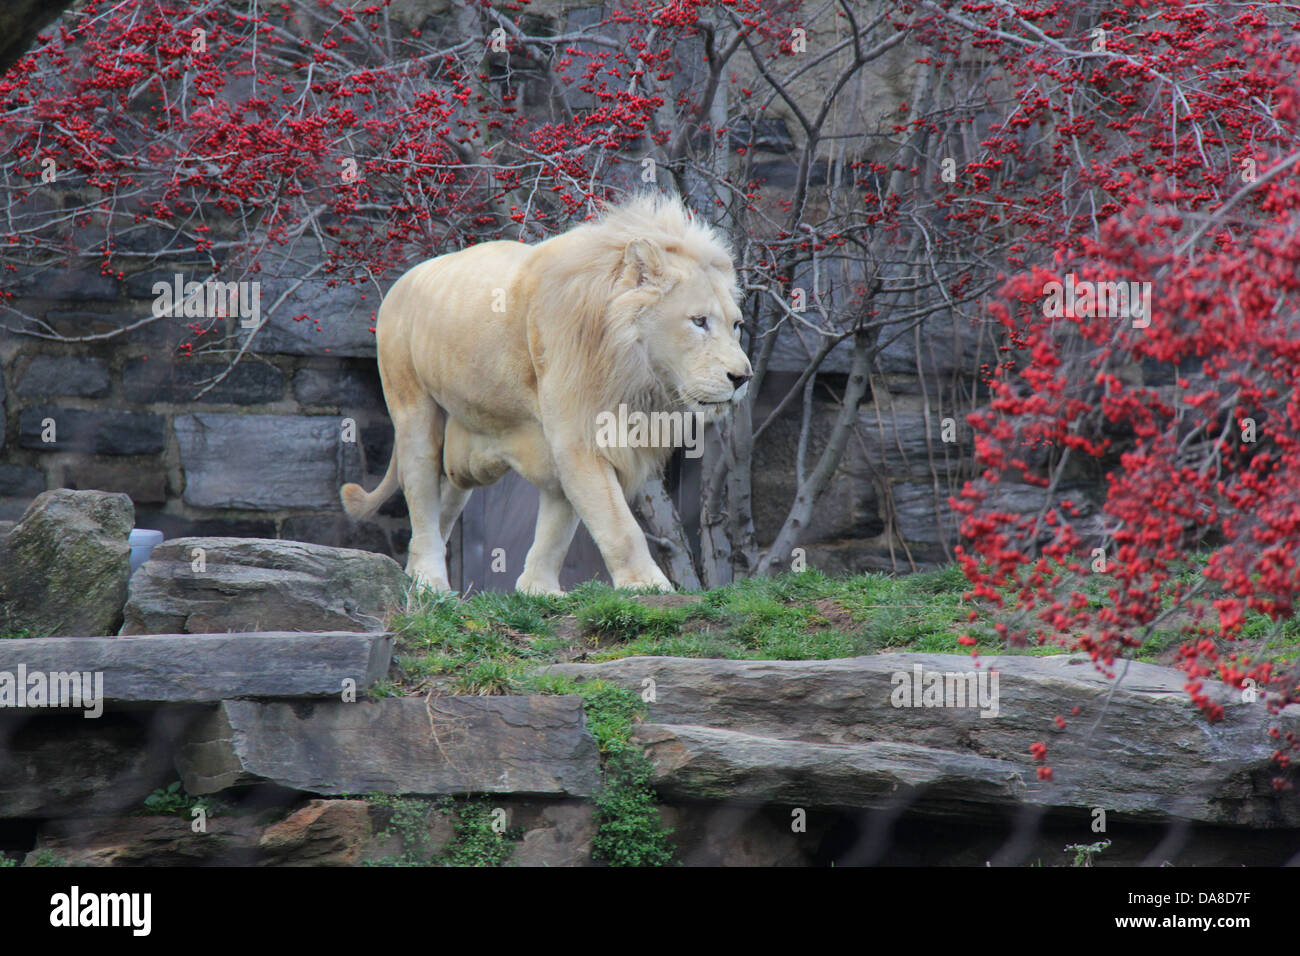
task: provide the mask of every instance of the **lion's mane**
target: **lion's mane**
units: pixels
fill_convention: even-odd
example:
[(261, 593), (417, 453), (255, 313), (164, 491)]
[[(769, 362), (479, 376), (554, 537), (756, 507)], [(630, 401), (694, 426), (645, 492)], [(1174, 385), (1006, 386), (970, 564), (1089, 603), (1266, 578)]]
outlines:
[[(678, 390), (672, 369), (654, 368), (642, 338), (642, 325), (656, 319), (655, 310), (664, 296), (690, 270), (715, 270), (735, 295), (731, 254), (714, 228), (699, 220), (678, 200), (648, 195), (605, 209), (598, 219), (540, 244), (519, 290), (528, 309), (529, 348), (539, 375), (556, 376), (566, 387), (554, 391), (565, 419), (579, 424), (588, 444), (613, 465), (625, 490), (635, 489), (662, 466), (671, 450), (658, 448), (597, 448), (595, 435), (598, 414), (626, 404), (630, 412), (687, 411), (687, 403)], [(651, 242), (664, 252), (662, 272), (649, 282), (629, 291), (619, 292), (626, 247), (637, 239)]]

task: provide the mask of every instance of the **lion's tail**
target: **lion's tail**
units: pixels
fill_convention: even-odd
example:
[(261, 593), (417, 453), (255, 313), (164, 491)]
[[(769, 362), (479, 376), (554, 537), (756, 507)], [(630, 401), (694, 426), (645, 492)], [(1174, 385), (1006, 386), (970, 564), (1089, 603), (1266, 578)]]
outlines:
[(374, 491), (367, 493), (361, 485), (354, 483), (346, 483), (340, 489), (340, 496), (345, 512), (354, 520), (360, 521), (371, 517), (384, 502), (388, 500), (400, 485), (397, 449), (395, 444), (386, 472), (380, 484)]

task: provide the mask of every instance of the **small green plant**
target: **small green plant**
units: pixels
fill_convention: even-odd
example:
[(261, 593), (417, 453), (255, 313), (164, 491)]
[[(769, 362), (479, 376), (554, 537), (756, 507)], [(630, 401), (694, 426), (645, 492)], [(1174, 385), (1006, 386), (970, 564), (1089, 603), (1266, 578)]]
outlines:
[(456, 677), (453, 684), (454, 691), (459, 694), (483, 696), (508, 694), (515, 685), (519, 668), (501, 660), (485, 659), (473, 663), (466, 672)]
[(616, 866), (665, 866), (674, 863), (673, 847), (668, 838), (671, 832), (663, 827), (656, 808), (656, 797), (649, 783), (652, 770), (650, 762), (631, 741), (634, 724), (642, 715), (637, 697), (632, 690), (596, 680), (577, 685), (575, 689), (583, 698), (588, 727), (595, 738), (602, 758), (604, 778), (595, 803), (596, 836), (593, 840), (593, 857)]
[(1075, 856), (1071, 866), (1076, 867), (1092, 867), (1094, 858), (1111, 845), (1111, 841), (1107, 840), (1087, 845), (1079, 844), (1069, 845), (1064, 848), (1064, 852), (1075, 851)]
[(33, 859), (30, 865), (33, 867), (63, 867), (68, 865), (66, 861), (61, 857), (57, 856), (52, 850), (46, 849), (41, 849)]
[(674, 849), (668, 838), (670, 831), (663, 827), (657, 811), (656, 796), (649, 784), (652, 768), (646, 756), (631, 750), (624, 750), (606, 760), (604, 782), (595, 802), (595, 817), (597, 832), (593, 840), (593, 856), (614, 866), (666, 866), (674, 863)]
[(216, 804), (202, 797), (193, 797), (183, 790), (181, 781), (177, 781), (164, 788), (155, 789), (144, 801), (144, 808), (140, 815), (169, 815), (190, 816), (194, 808), (202, 808), (208, 816), (215, 816), (217, 811)]
[[(459, 866), (478, 867), (499, 866), (507, 860), (513, 851), (512, 841), (520, 835), (509, 831), (498, 833), (493, 827), (492, 809), (486, 802), (473, 800), (456, 801), (448, 797), (436, 801), (423, 798), (374, 794), (366, 797), (372, 804), (390, 811), (387, 826), (377, 835), (380, 839), (397, 838), (400, 847), (396, 855), (364, 861), (370, 866), (412, 867), (427, 866)], [(435, 813), (455, 816), (454, 839), (437, 852), (430, 844), (431, 822)]]
[(380, 700), (389, 697), (397, 697), (402, 696), (402, 690), (399, 684), (392, 680), (385, 678), (377, 681), (365, 690), (367, 694), (372, 700)]
[(425, 799), (377, 794), (366, 797), (374, 805), (391, 811), (385, 828), (376, 835), (382, 840), (396, 836), (400, 848), (397, 855), (366, 861), (366, 865), (403, 867), (425, 866), (431, 854), (429, 846), (429, 825), (431, 816), (436, 808), (432, 802)]
[(467, 800), (456, 805), (455, 840), (445, 848), (439, 856), (439, 863), (446, 866), (485, 867), (494, 867), (502, 865), (514, 851), (509, 832), (498, 832), (494, 829), (492, 809), (486, 802), (479, 800)]
[(47, 630), (39, 630), (33, 629), (26, 625), (18, 623), (17, 619), (6, 609), (0, 608), (0, 639), (24, 639), (39, 638), (51, 636), (51, 632)]

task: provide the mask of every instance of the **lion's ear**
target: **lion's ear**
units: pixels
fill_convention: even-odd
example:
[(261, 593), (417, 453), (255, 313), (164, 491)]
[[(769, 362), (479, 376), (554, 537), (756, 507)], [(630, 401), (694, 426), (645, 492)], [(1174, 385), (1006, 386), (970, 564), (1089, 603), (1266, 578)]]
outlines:
[(623, 279), (633, 285), (657, 284), (665, 273), (665, 255), (661, 246), (653, 240), (643, 239), (634, 239), (625, 248), (623, 259)]

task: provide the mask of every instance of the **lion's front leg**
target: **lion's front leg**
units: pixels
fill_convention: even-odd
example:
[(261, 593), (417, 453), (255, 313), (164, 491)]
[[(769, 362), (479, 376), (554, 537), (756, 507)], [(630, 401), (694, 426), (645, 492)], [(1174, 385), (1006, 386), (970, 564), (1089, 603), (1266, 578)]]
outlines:
[(672, 591), (672, 585), (653, 560), (643, 533), (631, 511), (613, 468), (609, 463), (581, 445), (573, 444), (557, 457), (563, 489), (600, 550), (615, 587), (620, 588)]

